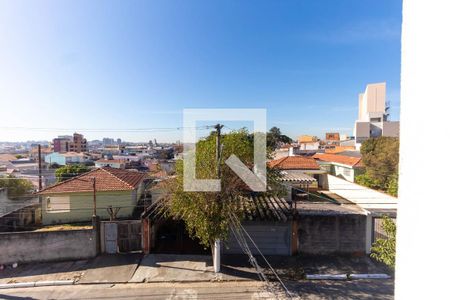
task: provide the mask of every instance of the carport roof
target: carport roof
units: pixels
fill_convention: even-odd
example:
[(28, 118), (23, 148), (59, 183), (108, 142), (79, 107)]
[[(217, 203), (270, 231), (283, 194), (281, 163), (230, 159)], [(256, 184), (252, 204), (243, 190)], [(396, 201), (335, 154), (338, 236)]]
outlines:
[(285, 171), (281, 171), (280, 174), (282, 176), (279, 181), (286, 182), (291, 182), (298, 183), (311, 184), (316, 182), (317, 180), (314, 178), (300, 171), (292, 170), (289, 170)]
[[(245, 220), (250, 221), (277, 221), (286, 222), (292, 215), (289, 203), (283, 198), (275, 196), (262, 196), (254, 195), (245, 197), (242, 196), (237, 198), (236, 202)], [(163, 197), (157, 201), (153, 202), (146, 210), (141, 217), (155, 219), (156, 220), (164, 218), (168, 209), (165, 204), (166, 199)]]

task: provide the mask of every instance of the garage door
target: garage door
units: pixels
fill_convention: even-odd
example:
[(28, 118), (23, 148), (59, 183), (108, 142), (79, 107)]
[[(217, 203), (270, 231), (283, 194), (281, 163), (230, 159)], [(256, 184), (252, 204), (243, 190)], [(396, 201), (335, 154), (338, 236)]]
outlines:
[[(286, 223), (260, 223), (256, 224), (243, 224), (244, 227), (253, 240), (264, 255), (290, 255), (290, 226)], [(232, 232), (230, 232), (229, 240), (223, 244), (222, 254), (243, 254), (243, 252)], [(253, 254), (259, 254), (255, 247), (253, 245), (247, 238), (247, 242)]]

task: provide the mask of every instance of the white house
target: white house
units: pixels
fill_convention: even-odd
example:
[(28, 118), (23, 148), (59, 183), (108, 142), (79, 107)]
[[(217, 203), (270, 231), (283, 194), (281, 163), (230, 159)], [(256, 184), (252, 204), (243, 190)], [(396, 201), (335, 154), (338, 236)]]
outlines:
[(361, 157), (354, 157), (336, 154), (322, 153), (316, 153), (313, 157), (321, 167), (321, 168), (325, 170), (330, 174), (344, 179), (351, 182), (354, 182), (356, 176), (361, 174), (364, 172), (364, 168)]
[(117, 169), (125, 169), (125, 161), (121, 160), (113, 159), (114, 160), (101, 159), (96, 161), (95, 162), (95, 167), (100, 168), (105, 167), (109, 167)]

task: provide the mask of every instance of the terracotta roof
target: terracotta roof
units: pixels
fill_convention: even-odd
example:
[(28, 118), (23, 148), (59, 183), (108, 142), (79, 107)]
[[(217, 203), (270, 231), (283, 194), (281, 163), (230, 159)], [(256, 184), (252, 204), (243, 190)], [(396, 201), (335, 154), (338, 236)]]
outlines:
[(327, 153), (323, 154), (316, 153), (312, 158), (317, 159), (321, 161), (332, 162), (340, 163), (346, 165), (354, 167), (363, 167), (362, 158), (357, 157), (353, 157), (335, 154), (331, 154)]
[(316, 170), (320, 169), (319, 165), (317, 163), (314, 159), (310, 157), (300, 156), (289, 156), (274, 160), (273, 160), (268, 163), (269, 167), (273, 168), (277, 168), (283, 170)]
[(96, 188), (97, 192), (110, 191), (123, 191), (135, 189), (147, 175), (141, 172), (123, 170), (107, 167), (103, 167), (88, 172), (46, 188), (38, 193), (41, 194), (70, 193), (89, 192), (93, 191), (92, 177), (96, 179)]
[(335, 148), (331, 149), (325, 149), (325, 153), (337, 154), (341, 152), (343, 152), (347, 150), (355, 150), (355, 146), (336, 146)]
[(16, 155), (8, 154), (0, 154), (0, 160), (5, 161), (12, 161), (18, 159), (14, 156)]
[(106, 159), (100, 159), (95, 162), (106, 163), (125, 163), (125, 161), (124, 160), (114, 159), (110, 160)]
[(168, 177), (168, 173), (164, 170), (157, 170), (159, 171), (150, 172), (149, 177), (154, 178), (164, 178)]

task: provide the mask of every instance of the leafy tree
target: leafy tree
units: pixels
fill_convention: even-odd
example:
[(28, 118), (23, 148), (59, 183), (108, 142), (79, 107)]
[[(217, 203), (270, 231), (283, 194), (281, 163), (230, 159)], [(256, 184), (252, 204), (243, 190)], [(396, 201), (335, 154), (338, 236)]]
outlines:
[[(226, 134), (221, 137), (222, 151), (222, 159), (220, 163), (221, 173), (221, 192), (187, 192), (183, 190), (183, 163), (178, 161), (176, 167), (176, 177), (167, 183), (166, 205), (168, 209), (168, 215), (174, 218), (183, 220), (190, 236), (197, 239), (206, 247), (213, 245), (213, 241), (217, 239), (226, 240), (229, 232), (230, 214), (235, 214), (238, 218), (242, 218), (242, 212), (236, 202), (237, 198), (241, 196), (249, 196), (251, 192), (244, 182), (225, 164), (225, 160), (233, 153), (249, 168), (253, 165), (253, 137), (244, 129)], [(198, 142), (196, 146), (196, 179), (210, 179), (217, 178), (216, 145), (216, 133), (213, 133), (206, 138)], [(271, 187), (270, 193), (279, 194), (284, 193), (283, 187), (275, 182), (276, 171), (268, 169), (267, 178), (268, 183)]]
[(392, 195), (395, 196), (397, 196), (398, 190), (398, 174), (395, 174), (391, 176), (388, 184), (387, 192)]
[(24, 158), (24, 156), (20, 154), (18, 154), (14, 156), (18, 159)]
[(272, 127), (267, 134), (267, 147), (272, 151), (273, 151), (281, 144), (288, 143), (292, 143), (292, 139), (287, 136), (282, 134), (280, 129), (277, 127)]
[(386, 216), (383, 217), (382, 227), (386, 234), (386, 238), (381, 239), (377, 239), (374, 243), (372, 247), (372, 252), (370, 256), (375, 259), (386, 264), (388, 266), (393, 269), (395, 267), (396, 245), (396, 225), (392, 219)]
[(76, 164), (72, 165), (67, 165), (59, 168), (55, 171), (55, 175), (57, 179), (57, 182), (61, 182), (89, 171), (90, 169), (86, 166), (82, 164)]
[(366, 169), (365, 174), (357, 177), (357, 182), (372, 188), (383, 190), (395, 195), (397, 194), (398, 162), (399, 164), (399, 139), (391, 137), (380, 137), (376, 138), (372, 138), (367, 140), (362, 144), (361, 149), (362, 159)]
[(34, 186), (29, 180), (18, 178), (12, 175), (9, 175), (3, 178), (0, 178), (0, 188), (7, 188), (8, 198), (13, 199), (18, 199), (28, 195), (33, 192), (34, 188)]

